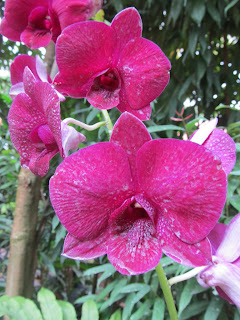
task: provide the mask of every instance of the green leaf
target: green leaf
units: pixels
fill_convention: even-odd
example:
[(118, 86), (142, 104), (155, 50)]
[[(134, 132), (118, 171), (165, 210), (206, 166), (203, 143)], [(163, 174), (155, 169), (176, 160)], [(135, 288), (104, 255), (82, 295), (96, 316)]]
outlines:
[(123, 310), (122, 319), (123, 320), (128, 320), (134, 306), (134, 304), (132, 302), (135, 295), (136, 294), (132, 293), (131, 294), (130, 293), (125, 301), (125, 305)]
[(217, 296), (215, 297), (213, 297), (210, 303), (207, 308), (206, 312), (205, 312), (203, 320), (209, 320), (209, 319), (213, 320), (217, 320), (220, 313), (222, 309), (224, 302), (224, 300)]
[(220, 28), (221, 22), (221, 17), (219, 12), (212, 1), (207, 1), (207, 10), (212, 19), (217, 23)]
[(77, 320), (76, 312), (74, 306), (70, 303), (65, 301), (59, 300), (57, 300), (57, 302), (60, 307), (62, 311), (63, 316), (63, 320)]
[(16, 297), (10, 298), (6, 296), (2, 296), (0, 299), (0, 316), (6, 315), (9, 316), (11, 320), (43, 320), (43, 319), (39, 310), (33, 301), (30, 301), (32, 300), (21, 297)]
[(91, 299), (95, 300), (97, 297), (96, 295), (92, 294), (88, 295), (86, 295), (79, 298), (74, 301), (74, 304), (85, 303), (87, 300)]
[(153, 310), (152, 316), (152, 320), (164, 320), (165, 306), (165, 304), (163, 300), (157, 297), (155, 300)]
[(181, 87), (181, 90), (179, 91), (178, 98), (181, 99), (182, 97), (186, 92), (192, 81), (193, 77), (193, 75), (192, 75), (188, 77)]
[(49, 290), (44, 288), (40, 288), (42, 289), (38, 292), (37, 298), (40, 304), (40, 305), (44, 320), (54, 320), (58, 319), (59, 320), (63, 320), (63, 316), (61, 308), (57, 302), (56, 299), (55, 295)]
[(138, 309), (130, 318), (130, 320), (136, 320), (143, 319), (144, 314), (145, 315), (148, 315), (150, 312), (150, 308), (152, 304), (152, 301), (149, 299), (147, 299)]
[(90, 299), (84, 303), (82, 307), (82, 311), (81, 320), (98, 320), (99, 318), (99, 314), (96, 303), (92, 300)]
[(149, 133), (159, 132), (164, 131), (170, 130), (174, 131), (175, 130), (179, 131), (183, 131), (185, 130), (181, 127), (173, 125), (160, 125), (156, 126), (151, 126), (147, 128)]
[(195, 302), (190, 305), (182, 312), (181, 317), (180, 319), (183, 320), (192, 319), (190, 318), (196, 315), (199, 314), (205, 310), (208, 305), (209, 302), (207, 301), (197, 301), (199, 302)]
[(100, 273), (108, 271), (111, 272), (113, 271), (113, 269), (116, 271), (114, 267), (113, 268), (112, 264), (108, 263), (106, 264), (105, 264), (98, 266), (90, 268), (87, 270), (83, 272), (84, 276), (89, 276)]
[(188, 47), (190, 54), (191, 52), (192, 57), (194, 57), (198, 38), (198, 33), (196, 29), (197, 28), (192, 28), (190, 31), (189, 39), (188, 43)]
[(227, 15), (228, 10), (232, 8), (235, 4), (237, 4), (239, 0), (234, 0), (232, 1), (226, 6), (224, 10), (224, 14)]
[(229, 175), (233, 175), (238, 176), (240, 175), (240, 170), (236, 170), (238, 171), (233, 171), (229, 173)]
[[(230, 197), (229, 201), (232, 206), (239, 212), (240, 212), (240, 195), (234, 195)], [(239, 174), (240, 176), (240, 172), (239, 170)]]
[(122, 320), (121, 315), (121, 309), (120, 308), (115, 312), (113, 313), (115, 314), (112, 314), (109, 320)]
[(190, 11), (190, 15), (193, 20), (194, 20), (199, 26), (205, 14), (206, 9), (205, 5), (205, 1), (203, 0), (194, 0), (193, 3), (192, 10)]
[(197, 287), (199, 287), (199, 285), (196, 280), (195, 278), (188, 280), (184, 288), (180, 297), (179, 304), (179, 310), (178, 312), (179, 316), (180, 316), (184, 309), (188, 306), (191, 301), (192, 297), (195, 293), (196, 286)]
[(220, 105), (216, 107), (215, 110), (225, 109), (229, 109), (235, 111), (240, 111), (240, 109), (235, 108), (237, 107), (232, 107), (228, 105)]
[(173, 0), (172, 2), (170, 11), (168, 17), (168, 22), (166, 23), (170, 24), (172, 20), (173, 22), (173, 26), (175, 26), (175, 24), (179, 16), (183, 6), (183, 0)]

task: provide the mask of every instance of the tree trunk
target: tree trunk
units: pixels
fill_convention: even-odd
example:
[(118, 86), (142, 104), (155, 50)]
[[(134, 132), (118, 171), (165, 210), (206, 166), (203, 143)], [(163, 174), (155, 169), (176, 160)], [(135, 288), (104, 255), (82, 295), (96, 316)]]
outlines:
[(12, 232), (10, 240), (10, 255), (8, 264), (7, 275), (6, 294), (11, 297), (20, 295), (29, 298), (32, 296), (35, 268), (36, 248), (36, 230), (38, 214), (38, 205), (40, 196), (41, 178), (37, 177), (30, 171), (22, 168), (19, 175), (18, 182), (18, 186), (16, 200), (16, 206)]

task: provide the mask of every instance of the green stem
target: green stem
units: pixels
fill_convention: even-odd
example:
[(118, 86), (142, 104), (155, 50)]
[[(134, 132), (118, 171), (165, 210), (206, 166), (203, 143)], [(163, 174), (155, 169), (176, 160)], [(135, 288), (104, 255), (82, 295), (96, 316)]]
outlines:
[(110, 139), (113, 130), (113, 126), (112, 122), (110, 118), (107, 110), (102, 110), (102, 114), (104, 118), (106, 127), (107, 127), (108, 132), (109, 136)]
[(178, 320), (178, 317), (174, 302), (170, 287), (167, 280), (166, 276), (160, 262), (159, 263), (155, 268), (157, 273), (160, 284), (160, 285), (162, 289), (167, 306), (171, 320)]

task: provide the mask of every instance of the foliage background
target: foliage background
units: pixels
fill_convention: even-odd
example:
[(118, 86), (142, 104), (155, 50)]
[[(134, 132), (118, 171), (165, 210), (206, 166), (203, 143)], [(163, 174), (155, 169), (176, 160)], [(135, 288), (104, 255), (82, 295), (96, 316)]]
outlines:
[[(116, 13), (126, 7), (135, 6), (139, 11), (143, 20), (143, 36), (157, 43), (172, 62), (171, 81), (162, 95), (152, 103), (152, 113), (151, 120), (145, 122), (153, 138), (173, 137), (182, 139), (193, 132), (200, 121), (218, 116), (220, 127), (226, 128), (237, 144), (238, 158), (233, 174), (229, 176), (228, 198), (220, 222), (228, 223), (232, 217), (240, 211), (240, 183), (239, 179), (240, 165), (239, 159), (240, 143), (239, 48), (240, 0), (134, 0), (108, 0), (104, 5), (105, 18), (110, 22)], [(40, 306), (45, 319), (56, 319), (42, 307), (37, 294), (40, 288), (44, 287), (54, 292), (56, 299), (70, 301), (74, 306), (79, 319), (97, 319), (99, 313), (100, 319), (122, 320), (153, 319), (168, 319), (168, 315), (165, 311), (163, 298), (155, 272), (151, 271), (144, 275), (129, 277), (120, 275), (108, 262), (106, 256), (87, 262), (78, 262), (61, 257), (63, 242), (66, 233), (54, 213), (49, 200), (48, 181), (62, 159), (55, 157), (51, 162), (51, 169), (43, 180), (39, 210), (38, 233), (38, 258), (33, 301)], [(10, 83), (8, 68), (16, 55), (22, 53), (44, 56), (44, 50), (31, 51), (22, 44), (9, 41), (0, 37), (0, 62), (1, 77), (0, 90), (0, 249), (0, 296), (4, 293), (11, 227), (14, 213), (17, 177), (20, 169), (19, 156), (10, 142), (7, 121), (7, 114), (11, 104), (8, 94)], [(215, 290), (201, 288), (194, 278), (186, 282), (173, 286), (173, 292), (181, 319), (231, 319), (240, 320), (240, 311), (217, 296)], [(68, 98), (62, 105), (62, 119), (71, 116), (90, 125), (102, 119), (100, 111), (92, 107), (84, 100), (76, 100)], [(167, 257), (162, 257), (162, 264), (168, 278), (186, 271), (189, 269), (179, 265)], [(103, 127), (94, 132), (83, 132), (87, 137), (87, 145), (102, 141), (108, 140), (107, 130)], [(173, 121), (170, 117), (176, 117), (176, 111), (180, 112), (184, 106), (184, 117), (192, 115), (187, 121)], [(110, 114), (113, 124), (120, 115), (116, 109), (111, 109)], [(14, 301), (25, 310), (25, 301)], [(3, 16), (4, 1), (0, 0), (1, 16)], [(45, 297), (52, 293), (44, 291)]]

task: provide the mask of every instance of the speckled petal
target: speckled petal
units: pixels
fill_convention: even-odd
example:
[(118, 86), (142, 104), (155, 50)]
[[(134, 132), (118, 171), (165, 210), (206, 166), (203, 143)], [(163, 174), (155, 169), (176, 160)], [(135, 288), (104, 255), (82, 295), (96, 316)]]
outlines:
[(209, 121), (204, 122), (199, 129), (194, 132), (190, 138), (190, 141), (197, 143), (201, 145), (202, 145), (212, 132), (216, 127), (218, 120), (217, 118), (216, 118)]
[(125, 112), (120, 116), (115, 125), (111, 137), (110, 142), (114, 143), (122, 147), (126, 152), (128, 156), (131, 167), (132, 175), (134, 178), (136, 174), (136, 153), (146, 142), (151, 140), (151, 137), (147, 130), (145, 126), (139, 119), (127, 112)]
[(132, 208), (130, 205), (133, 199), (129, 199), (118, 209), (111, 215), (109, 223), (110, 225), (110, 238), (108, 242), (108, 252), (107, 252), (109, 260), (117, 270), (123, 274), (131, 275), (144, 273), (152, 269), (159, 263), (161, 256), (161, 247), (158, 239), (156, 235), (156, 231), (154, 226), (146, 211), (142, 208)]
[(35, 78), (39, 78), (38, 75), (36, 67), (36, 61), (34, 57), (32, 56), (24, 55), (20, 55), (16, 57), (10, 67), (11, 78), (11, 82), (13, 85), (23, 81), (23, 75), (25, 67), (27, 66), (31, 71), (35, 77)]
[(51, 201), (55, 211), (61, 222), (70, 233), (81, 241), (85, 241), (93, 239), (100, 235), (107, 226), (110, 214), (120, 206), (128, 198), (133, 194), (130, 169), (126, 153), (122, 148), (112, 143), (107, 142), (105, 143), (99, 143), (82, 149), (71, 155), (64, 160), (57, 169), (50, 181), (50, 191)]
[(232, 138), (226, 133), (223, 130), (219, 129), (214, 129), (210, 136), (209, 137), (203, 144), (204, 148), (205, 147), (211, 151), (215, 154), (221, 159), (223, 168), (225, 171), (227, 175), (231, 172), (235, 164), (236, 160), (236, 146)]
[(180, 240), (191, 243), (195, 243), (205, 238), (215, 225), (221, 214), (226, 198), (226, 173), (222, 170), (220, 160), (205, 148), (189, 141), (183, 141), (171, 139), (163, 139), (161, 140), (153, 140), (144, 144), (137, 154), (137, 170), (139, 179), (139, 183), (146, 197), (151, 200), (152, 204), (167, 218), (169, 225), (175, 234)]
[(85, 260), (94, 259), (103, 255), (107, 253), (107, 247), (108, 231), (104, 232), (96, 238), (88, 241), (81, 241), (79, 240), (75, 237), (70, 234), (67, 235), (64, 242), (64, 246), (62, 255), (68, 258), (78, 260)]
[(31, 157), (29, 163), (29, 169), (36, 175), (41, 176), (39, 177), (44, 177), (47, 173), (49, 169), (49, 163), (50, 161), (59, 151), (57, 147), (53, 148), (55, 149), (49, 150), (45, 149), (40, 152), (36, 149), (34, 150), (33, 148), (31, 151)]
[(180, 240), (173, 232), (169, 226), (168, 222), (163, 215), (159, 214), (157, 226), (157, 232), (160, 239), (161, 246), (164, 253), (171, 258), (179, 263), (190, 267), (194, 267), (207, 265), (211, 263), (211, 247), (210, 243), (207, 238), (204, 239), (194, 244), (189, 244)]
[(146, 106), (161, 94), (168, 83), (169, 79), (169, 73), (171, 66), (169, 61), (160, 48), (152, 42), (143, 38), (136, 38), (128, 42), (128, 43), (122, 51), (118, 63), (118, 70), (121, 76), (122, 82), (122, 88), (125, 92), (127, 100), (132, 109), (140, 109)]
[(140, 37), (141, 37), (142, 31), (142, 21), (140, 16), (138, 12), (135, 8), (131, 7), (121, 11), (114, 18), (111, 24), (112, 29), (114, 30), (116, 34), (117, 42), (116, 55), (122, 50), (129, 41), (135, 38)]
[(59, 74), (55, 77), (54, 82), (56, 89), (65, 95), (69, 95), (73, 97), (85, 97), (91, 86), (95, 76), (101, 72), (111, 67), (113, 52), (114, 52), (116, 39), (113, 30), (108, 26), (106, 24), (94, 21), (87, 22), (82, 22), (74, 24), (66, 28), (59, 37), (56, 44), (56, 58), (59, 69)]
[(46, 30), (38, 30), (36, 29), (32, 30), (32, 28), (26, 28), (21, 34), (20, 39), (23, 43), (27, 45), (30, 49), (37, 49), (41, 47), (46, 47), (49, 43), (51, 40), (51, 32)]
[(237, 214), (231, 221), (222, 235), (222, 240), (218, 247), (216, 252), (216, 256), (217, 256), (228, 262), (232, 262), (239, 258), (240, 256), (240, 214)]

